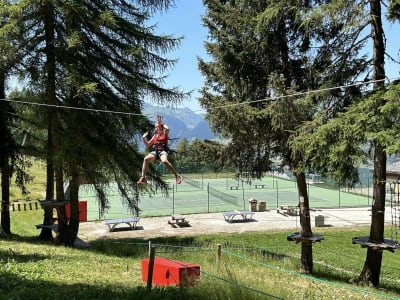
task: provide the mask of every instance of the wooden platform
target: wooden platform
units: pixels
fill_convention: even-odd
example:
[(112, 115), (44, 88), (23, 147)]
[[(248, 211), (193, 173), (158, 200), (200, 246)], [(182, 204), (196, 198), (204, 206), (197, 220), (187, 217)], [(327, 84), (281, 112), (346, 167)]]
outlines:
[(296, 243), (303, 242), (309, 242), (311, 243), (320, 242), (325, 239), (324, 238), (324, 237), (320, 235), (314, 234), (312, 236), (308, 237), (303, 237), (300, 232), (296, 232), (289, 235), (288, 234), (287, 240), (290, 241), (295, 241)]
[(58, 224), (54, 224), (46, 225), (42, 224), (38, 224), (36, 225), (35, 225), (37, 229), (48, 228), (52, 230), (57, 233), (58, 233)]
[(368, 236), (364, 236), (362, 237), (353, 237), (352, 239), (352, 243), (354, 244), (358, 244), (363, 248), (370, 248), (375, 251), (380, 251), (387, 250), (391, 252), (394, 252), (394, 250), (400, 250), (400, 245), (398, 241), (391, 240), (389, 239), (384, 239), (383, 242), (378, 242), (370, 241), (370, 240)]

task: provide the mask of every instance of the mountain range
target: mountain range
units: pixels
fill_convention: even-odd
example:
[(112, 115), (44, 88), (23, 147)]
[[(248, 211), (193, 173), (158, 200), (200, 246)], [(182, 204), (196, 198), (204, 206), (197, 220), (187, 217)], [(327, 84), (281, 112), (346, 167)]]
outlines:
[(203, 115), (195, 113), (191, 109), (186, 107), (182, 108), (174, 108), (155, 106), (150, 105), (152, 104), (145, 103), (143, 109), (143, 114), (147, 116), (151, 120), (155, 121), (158, 115), (162, 115), (164, 123), (168, 125), (170, 129), (170, 138), (180, 140), (185, 137), (190, 142), (195, 139), (204, 140), (215, 140), (219, 138), (213, 133), (210, 128), (209, 122), (205, 119)]

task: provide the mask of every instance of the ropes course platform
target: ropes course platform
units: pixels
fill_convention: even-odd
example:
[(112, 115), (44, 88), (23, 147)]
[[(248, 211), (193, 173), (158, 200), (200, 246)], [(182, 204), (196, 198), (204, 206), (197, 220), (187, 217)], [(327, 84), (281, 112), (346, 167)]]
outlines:
[(394, 250), (400, 250), (400, 244), (396, 241), (388, 239), (384, 239), (383, 242), (378, 242), (370, 241), (368, 236), (363, 236), (365, 237), (356, 237), (352, 238), (352, 243), (354, 244), (358, 244), (363, 248), (370, 248), (374, 251), (380, 251), (387, 250), (391, 252), (394, 252)]
[(302, 242), (309, 242), (311, 243), (320, 242), (325, 239), (324, 238), (324, 237), (320, 235), (314, 234), (312, 236), (308, 237), (303, 237), (300, 232), (296, 232), (288, 235), (287, 238), (288, 241), (294, 241), (297, 243)]

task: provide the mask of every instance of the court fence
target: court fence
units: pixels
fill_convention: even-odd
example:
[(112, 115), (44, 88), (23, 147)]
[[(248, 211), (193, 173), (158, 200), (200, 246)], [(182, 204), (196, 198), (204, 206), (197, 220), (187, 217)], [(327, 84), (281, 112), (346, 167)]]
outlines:
[[(238, 177), (234, 174), (205, 174), (183, 175), (183, 183), (177, 186), (172, 178), (165, 180), (171, 185), (168, 194), (153, 193), (155, 194), (141, 193), (138, 206), (141, 210), (139, 216), (159, 216), (175, 214), (185, 214), (219, 212), (233, 210), (246, 210), (251, 209), (255, 202), (262, 205), (262, 210), (269, 210), (276, 209), (282, 206), (297, 206), (299, 201), (297, 187), (294, 180), (273, 174), (269, 174), (259, 179)], [(371, 206), (372, 200), (372, 186), (358, 186), (354, 188), (327, 187), (322, 181), (316, 182), (308, 181), (308, 191), (310, 208), (315, 209)], [(108, 193), (109, 207), (105, 214), (101, 215), (99, 210), (97, 198), (93, 189), (88, 184), (80, 187), (79, 198), (88, 202), (88, 220), (94, 220), (120, 217), (132, 215), (127, 206), (122, 202), (116, 186), (110, 186)], [(148, 187), (152, 188), (150, 182)]]

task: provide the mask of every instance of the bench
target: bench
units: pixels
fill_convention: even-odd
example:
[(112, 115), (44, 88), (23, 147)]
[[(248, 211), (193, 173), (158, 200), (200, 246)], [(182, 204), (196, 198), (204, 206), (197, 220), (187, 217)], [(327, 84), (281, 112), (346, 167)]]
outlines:
[(234, 219), (236, 216), (240, 216), (242, 217), (242, 221), (247, 221), (251, 220), (254, 214), (255, 213), (247, 210), (235, 210), (233, 211), (227, 211), (222, 213), (226, 222), (232, 223)]
[(239, 186), (232, 186), (231, 185), (230, 190), (238, 190), (239, 188)]
[(282, 205), (281, 204), (280, 208), (277, 209), (277, 213), (279, 213), (283, 212), (284, 214), (288, 214), (297, 215), (298, 206)]
[(266, 186), (263, 184), (256, 184), (253, 186), (257, 189), (258, 188), (263, 188)]
[(57, 233), (58, 233), (58, 224), (52, 224), (46, 225), (42, 224), (38, 224), (36, 225), (35, 225), (37, 229), (47, 228), (52, 230)]
[(180, 227), (183, 226), (187, 226), (189, 225), (189, 221), (185, 219), (185, 216), (181, 215), (172, 215), (171, 218), (172, 219), (167, 222), (171, 225), (174, 226), (176, 225)]
[(139, 221), (139, 217), (128, 217), (124, 218), (108, 219), (104, 220), (105, 224), (109, 227), (109, 232), (115, 231), (113, 230), (120, 224), (127, 224), (131, 229), (135, 229), (137, 224)]

